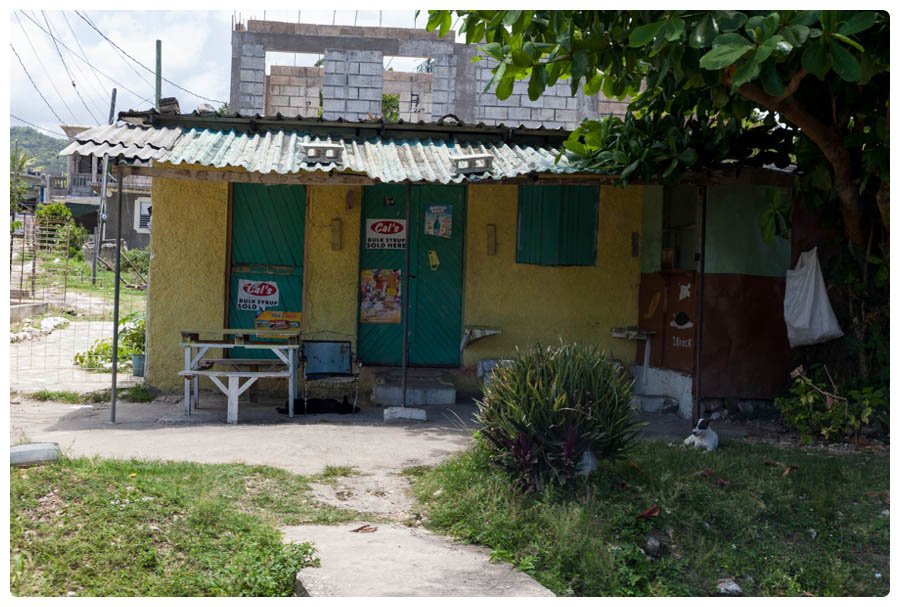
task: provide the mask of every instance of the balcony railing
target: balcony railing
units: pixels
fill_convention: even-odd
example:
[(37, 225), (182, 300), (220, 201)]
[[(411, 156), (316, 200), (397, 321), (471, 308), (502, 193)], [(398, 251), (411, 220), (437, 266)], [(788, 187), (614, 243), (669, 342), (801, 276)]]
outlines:
[[(51, 196), (75, 196), (94, 197), (99, 196), (99, 191), (101, 184), (101, 179), (95, 179), (89, 174), (77, 174), (72, 176), (50, 177), (49, 186)], [(124, 188), (134, 190), (150, 190), (153, 177), (141, 175), (129, 175), (124, 178), (123, 183)], [(113, 175), (108, 175), (108, 189), (116, 187), (117, 181)]]

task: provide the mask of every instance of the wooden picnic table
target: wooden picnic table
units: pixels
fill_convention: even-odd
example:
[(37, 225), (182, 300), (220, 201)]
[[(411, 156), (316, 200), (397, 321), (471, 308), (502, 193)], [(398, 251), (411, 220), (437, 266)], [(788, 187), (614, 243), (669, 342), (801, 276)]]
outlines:
[[(193, 383), (193, 399), (195, 404), (199, 402), (198, 379), (202, 376), (208, 377), (228, 398), (226, 423), (238, 423), (238, 397), (259, 379), (288, 377), (288, 408), (290, 417), (294, 416), (294, 401), (298, 394), (297, 378), (301, 333), (300, 329), (203, 329), (181, 331), (182, 343), (184, 350), (184, 370), (178, 373), (184, 377), (184, 389), (185, 415), (191, 415), (191, 389)], [(207, 353), (212, 348), (232, 349), (239, 347), (254, 350), (269, 350), (278, 358), (272, 359), (207, 358)], [(228, 364), (236, 370), (230, 371), (212, 369), (215, 364)], [(262, 366), (276, 368), (273, 370), (258, 370)]]

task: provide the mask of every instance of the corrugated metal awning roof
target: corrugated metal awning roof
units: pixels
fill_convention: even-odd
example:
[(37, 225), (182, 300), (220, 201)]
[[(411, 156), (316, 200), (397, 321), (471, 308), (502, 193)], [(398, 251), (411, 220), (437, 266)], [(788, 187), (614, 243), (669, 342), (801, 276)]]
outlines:
[[(199, 164), (218, 168), (240, 167), (252, 172), (284, 174), (319, 171), (345, 171), (361, 174), (385, 183), (407, 181), (441, 183), (457, 183), (508, 178), (530, 173), (571, 173), (579, 171), (564, 156), (556, 163), (557, 148), (509, 144), (495, 141), (458, 143), (429, 139), (346, 139), (313, 137), (295, 132), (271, 131), (262, 134), (216, 131), (205, 129), (191, 129), (184, 132), (171, 148), (156, 155), (153, 159), (177, 164)], [(461, 154), (489, 154), (494, 158), (491, 172), (465, 175), (455, 172), (450, 157)], [(340, 163), (307, 163), (303, 143), (325, 142), (343, 145), (344, 151)]]
[[(455, 142), (425, 138), (324, 138), (294, 131), (278, 130), (256, 133), (195, 128), (145, 127), (127, 126), (101, 126), (81, 133), (61, 154), (110, 154), (169, 163), (200, 165), (219, 168), (239, 167), (255, 173), (346, 172), (365, 175), (374, 180), (387, 183), (405, 181), (439, 183), (455, 183), (504, 179), (532, 173), (575, 173), (581, 171), (564, 155), (556, 162), (559, 149), (549, 146), (509, 144), (499, 140)], [(342, 145), (344, 149), (340, 163), (307, 163), (303, 143), (326, 142)], [(462, 174), (456, 172), (450, 156), (488, 153), (493, 159), (491, 172)]]
[(88, 129), (74, 135), (73, 140), (59, 155), (69, 155), (73, 154), (102, 156), (103, 154), (148, 160), (153, 159), (158, 152), (172, 146), (182, 133), (181, 128), (145, 128), (132, 125), (104, 125)]

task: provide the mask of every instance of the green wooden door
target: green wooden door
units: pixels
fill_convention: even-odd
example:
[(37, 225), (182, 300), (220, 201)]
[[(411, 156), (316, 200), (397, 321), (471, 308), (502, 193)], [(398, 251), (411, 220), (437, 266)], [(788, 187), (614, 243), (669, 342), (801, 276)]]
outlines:
[(412, 188), (413, 203), (410, 272), (409, 361), (414, 365), (458, 366), (460, 361), (460, 346), (462, 331), (462, 296), (465, 217), (465, 186), (425, 185)]
[[(465, 221), (465, 186), (413, 186), (409, 226), (405, 226), (407, 189), (405, 185), (382, 184), (364, 188), (361, 229), (358, 353), (364, 364), (399, 365), (402, 361), (402, 300), (399, 296), (405, 280), (409, 279), (409, 363), (422, 366), (458, 366), (462, 324), (462, 280)], [(395, 237), (401, 226), (410, 241), (410, 276), (403, 276), (404, 252), (401, 239)]]
[[(261, 297), (269, 299), (264, 310), (302, 312), (303, 261), (305, 226), (305, 187), (292, 185), (269, 186), (237, 183), (233, 185), (230, 293), (228, 328), (253, 328), (260, 310), (246, 309), (259, 304)], [(244, 358), (273, 358), (271, 351), (236, 348), (230, 352), (231, 357)], [(277, 289), (277, 304), (274, 295), (266, 295), (273, 290), (273, 284)]]

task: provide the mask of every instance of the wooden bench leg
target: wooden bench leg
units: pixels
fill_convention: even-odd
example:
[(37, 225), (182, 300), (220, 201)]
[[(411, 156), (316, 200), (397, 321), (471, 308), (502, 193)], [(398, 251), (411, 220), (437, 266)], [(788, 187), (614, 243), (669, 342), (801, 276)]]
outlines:
[(184, 397), (185, 415), (190, 415), (191, 413), (190, 407), (191, 395), (191, 378), (185, 376), (184, 383)]
[(199, 409), (199, 377), (195, 375), (193, 382), (193, 396), (194, 402), (193, 404), (195, 409)]
[(295, 400), (297, 367), (296, 362), (296, 355), (294, 350), (289, 350), (288, 354), (289, 358), (289, 368), (290, 374), (288, 380), (289, 395), (288, 396), (288, 410), (290, 419), (294, 417), (294, 404)]
[(227, 423), (232, 424), (236, 424), (238, 420), (238, 408), (239, 386), (239, 377), (228, 377), (228, 386), (227, 397), (228, 401), (227, 408)]
[[(250, 402), (257, 402), (258, 398), (258, 386), (255, 384), (251, 386), (249, 398)], [(251, 365), (250, 370), (254, 372), (259, 372), (259, 365)]]

